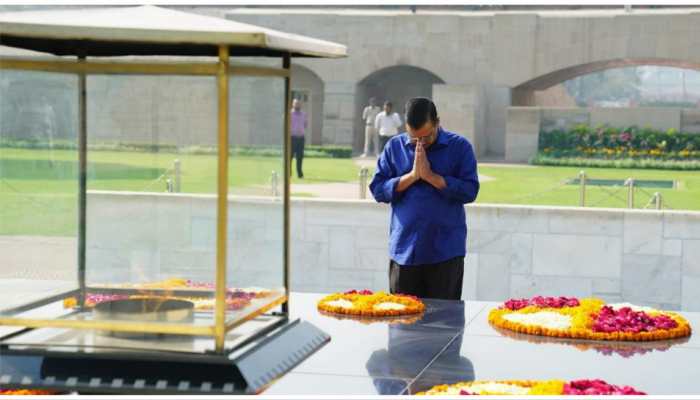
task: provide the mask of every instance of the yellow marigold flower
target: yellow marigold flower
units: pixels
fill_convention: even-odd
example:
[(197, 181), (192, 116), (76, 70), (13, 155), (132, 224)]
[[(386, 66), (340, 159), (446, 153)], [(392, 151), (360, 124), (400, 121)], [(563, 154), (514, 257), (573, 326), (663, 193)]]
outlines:
[(417, 298), (412, 296), (402, 295), (395, 295), (382, 292), (370, 293), (352, 293), (337, 293), (326, 296), (318, 302), (317, 307), (320, 311), (337, 314), (342, 314), (357, 315), (371, 317), (382, 317), (415, 314), (423, 312), (425, 308), (424, 303)]

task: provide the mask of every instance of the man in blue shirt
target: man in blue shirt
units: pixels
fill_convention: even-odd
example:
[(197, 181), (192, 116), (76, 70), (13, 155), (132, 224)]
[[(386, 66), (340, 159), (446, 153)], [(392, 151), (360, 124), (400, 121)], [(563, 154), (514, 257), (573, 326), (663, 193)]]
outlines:
[(377, 163), (377, 170), (369, 187), (376, 201), (391, 203), (390, 246), (390, 289), (392, 293), (401, 293), (430, 298), (454, 299), (458, 301), (461, 297), (467, 231), (464, 204), (474, 202), (479, 190), (476, 159), (471, 145), (467, 139), (441, 128), (434, 103), (429, 99), (420, 97), (409, 100), (406, 105), (406, 132), (392, 138), (385, 147)]

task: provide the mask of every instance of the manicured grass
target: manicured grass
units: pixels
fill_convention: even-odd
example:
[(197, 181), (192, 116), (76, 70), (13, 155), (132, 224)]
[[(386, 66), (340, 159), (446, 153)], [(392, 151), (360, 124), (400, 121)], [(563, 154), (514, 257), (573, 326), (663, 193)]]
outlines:
[[(75, 232), (75, 216), (77, 200), (77, 154), (73, 151), (62, 150), (56, 151), (0, 148), (0, 234), (17, 234), (34, 233), (46, 235), (60, 235)], [(178, 155), (170, 153), (155, 153), (94, 151), (89, 154), (88, 167), (88, 190), (145, 191), (164, 192), (166, 187), (165, 180), (173, 175), (168, 171), (176, 158), (181, 161), (182, 191), (192, 193), (216, 193), (217, 158), (211, 155)], [(277, 171), (281, 183), (284, 166), (280, 160), (270, 157), (231, 156), (229, 168), (229, 178), (232, 194), (269, 194), (271, 182), (272, 171)], [(294, 169), (293, 183), (315, 183), (351, 181), (357, 178), (357, 169), (351, 159), (337, 159), (309, 158), (304, 161), (305, 179), (298, 180)], [(308, 193), (301, 191), (298, 196), (309, 197)]]
[[(77, 159), (74, 151), (55, 151), (0, 148), (0, 234), (70, 235), (75, 233), (75, 216), (77, 200)], [(144, 191), (165, 192), (165, 178), (158, 180), (164, 174), (171, 176), (168, 172), (177, 157), (182, 163), (182, 191), (193, 193), (216, 193), (216, 157), (211, 155), (178, 155), (170, 153), (156, 153), (95, 151), (90, 153), (88, 172), (88, 188), (95, 190)], [(581, 168), (542, 166), (497, 166), (481, 165), (478, 172), (495, 180), (483, 182), (477, 202), (569, 206), (578, 206), (579, 186), (563, 184), (568, 179), (576, 178)], [(653, 192), (660, 191), (666, 205), (673, 209), (700, 210), (700, 173), (696, 171), (676, 171), (641, 169), (584, 168), (589, 179), (624, 179), (675, 180), (679, 183), (675, 189), (644, 188), (636, 191), (635, 206), (640, 209), (647, 204)], [(229, 169), (232, 194), (269, 194), (271, 173), (277, 171), (281, 180), (282, 164), (278, 159), (267, 157), (237, 156), (231, 158)], [(305, 180), (298, 180), (294, 171), (293, 183), (310, 184), (337, 182), (356, 182), (359, 168), (351, 159), (309, 158), (304, 161)], [(586, 206), (626, 208), (627, 188), (587, 186)], [(311, 194), (302, 189), (292, 194), (308, 198)]]
[[(503, 203), (568, 206), (577, 206), (579, 201), (579, 185), (562, 185), (568, 179), (576, 178), (582, 168), (542, 166), (523, 166), (495, 167), (481, 166), (479, 170), (480, 174), (495, 178), (492, 182), (483, 182), (477, 202), (486, 203)], [(700, 171), (678, 171), (634, 169), (584, 168), (588, 179), (625, 179), (631, 177), (638, 180), (676, 180), (678, 184), (676, 189), (643, 188), (635, 190), (635, 208), (643, 208), (647, 203), (654, 192), (660, 192), (665, 204), (674, 209), (700, 210)], [(587, 186), (586, 195), (586, 206), (626, 208), (627, 187), (605, 187)], [(611, 197), (609, 193), (615, 193), (617, 197)]]

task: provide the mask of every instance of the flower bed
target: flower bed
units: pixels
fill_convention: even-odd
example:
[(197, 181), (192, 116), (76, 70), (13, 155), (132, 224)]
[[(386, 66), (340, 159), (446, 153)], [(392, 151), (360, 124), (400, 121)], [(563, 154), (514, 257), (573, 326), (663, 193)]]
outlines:
[[(626, 166), (637, 168), (642, 167), (662, 168), (666, 164), (667, 168), (680, 169), (700, 169), (700, 134), (682, 133), (671, 129), (664, 131), (638, 127), (618, 128), (603, 126), (594, 128), (587, 125), (579, 125), (568, 131), (557, 130), (539, 133), (539, 154), (531, 160), (535, 164), (593, 166), (584, 164), (583, 160), (597, 160), (600, 166), (617, 166), (613, 161), (628, 161)], [(641, 163), (650, 160), (654, 162)], [(554, 160), (561, 160), (558, 164)]]

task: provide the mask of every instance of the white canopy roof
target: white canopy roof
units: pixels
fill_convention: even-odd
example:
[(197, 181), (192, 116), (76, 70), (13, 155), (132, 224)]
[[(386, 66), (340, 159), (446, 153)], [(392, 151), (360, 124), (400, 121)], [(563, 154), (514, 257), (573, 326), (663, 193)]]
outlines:
[(86, 9), (31, 11), (0, 13), (0, 45), (15, 47), (61, 55), (76, 55), (84, 50), (86, 56), (163, 55), (183, 55), (216, 56), (218, 52), (217, 47), (223, 44), (229, 45), (231, 55), (248, 56), (280, 56), (286, 53), (299, 57), (346, 57), (346, 47), (340, 44), (282, 32), (224, 19), (194, 14), (153, 6)]

